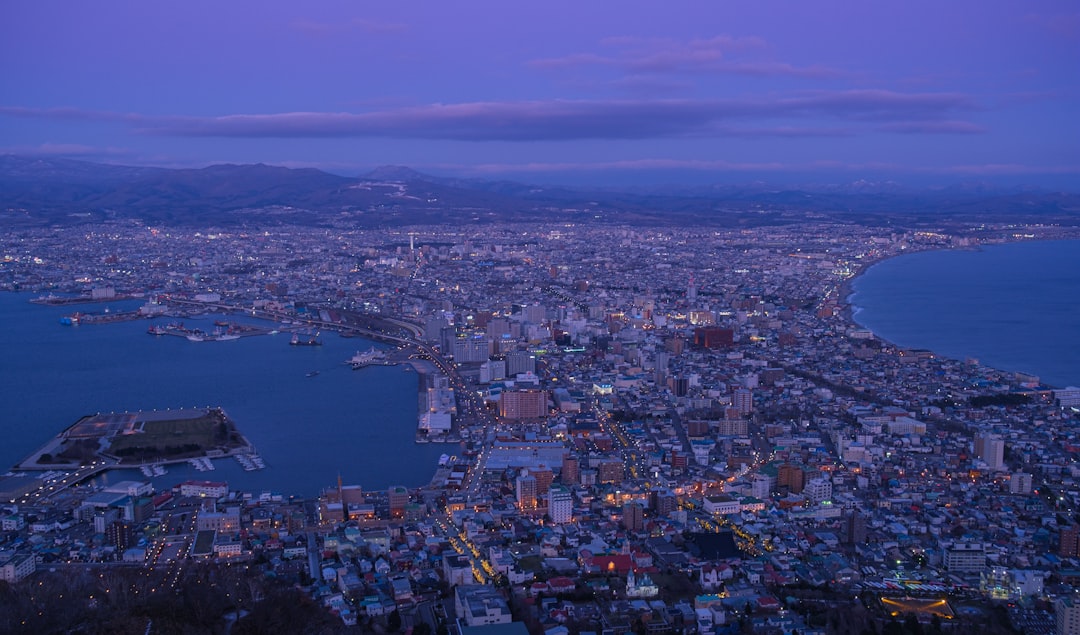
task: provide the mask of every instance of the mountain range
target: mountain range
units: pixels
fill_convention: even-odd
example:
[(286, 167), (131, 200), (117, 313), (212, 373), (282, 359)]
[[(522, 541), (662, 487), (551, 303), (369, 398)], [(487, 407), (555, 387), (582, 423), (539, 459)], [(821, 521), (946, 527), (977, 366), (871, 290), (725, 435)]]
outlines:
[(588, 188), (540, 186), (514, 182), (436, 177), (401, 166), (385, 166), (352, 178), (309, 168), (296, 169), (260, 164), (222, 164), (194, 170), (120, 166), (63, 159), (0, 155), (0, 223), (7, 225), (45, 225), (96, 222), (108, 219), (132, 219), (152, 224), (219, 226), (278, 224), (355, 227), (376, 227), (447, 223), (520, 222), (597, 222), (645, 225), (751, 226), (825, 220), (902, 227), (935, 227), (945, 223), (996, 222), (1028, 222), (1080, 225), (1080, 195), (1069, 193), (971, 184), (937, 189), (915, 189), (884, 181), (780, 188), (766, 184), (682, 187)]

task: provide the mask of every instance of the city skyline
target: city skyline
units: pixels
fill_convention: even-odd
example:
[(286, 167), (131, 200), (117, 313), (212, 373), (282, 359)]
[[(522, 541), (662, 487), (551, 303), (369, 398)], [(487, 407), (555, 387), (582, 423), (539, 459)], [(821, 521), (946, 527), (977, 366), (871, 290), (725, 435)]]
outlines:
[(325, 4), (313, 9), (282, 3), (81, 6), (8, 8), (3, 35), (3, 67), (9, 90), (0, 104), (0, 152), (73, 158), (121, 164), (199, 167), (216, 163), (268, 163), (354, 175), (383, 164), (401, 164), (436, 174), (544, 182), (613, 184), (651, 182), (841, 182), (883, 178), (917, 185), (976, 180), (1074, 189), (1080, 179), (1074, 113), (1078, 96), (1070, 82), (1080, 58), (1080, 13), (1063, 1), (1022, 5), (963, 2), (943, 6), (913, 3), (852, 7), (830, 2), (811, 6), (687, 4), (675, 13), (641, 3), (621, 4), (618, 12), (558, 3), (523, 7), (478, 2), (461, 7)]

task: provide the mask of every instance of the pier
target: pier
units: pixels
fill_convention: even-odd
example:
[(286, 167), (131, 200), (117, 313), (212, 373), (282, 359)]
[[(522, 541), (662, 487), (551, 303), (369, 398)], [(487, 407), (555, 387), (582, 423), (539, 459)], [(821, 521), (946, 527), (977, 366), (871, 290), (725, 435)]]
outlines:
[(190, 463), (202, 472), (214, 470), (212, 459), (233, 456), (242, 464), (249, 463), (254, 470), (267, 467), (247, 439), (242, 436), (221, 408), (197, 409), (97, 414), (84, 416), (14, 467), (15, 471), (45, 474), (56, 472), (62, 474), (62, 478), (52, 479), (45, 493), (50, 496), (109, 470), (137, 468), (148, 478), (165, 475), (168, 465)]

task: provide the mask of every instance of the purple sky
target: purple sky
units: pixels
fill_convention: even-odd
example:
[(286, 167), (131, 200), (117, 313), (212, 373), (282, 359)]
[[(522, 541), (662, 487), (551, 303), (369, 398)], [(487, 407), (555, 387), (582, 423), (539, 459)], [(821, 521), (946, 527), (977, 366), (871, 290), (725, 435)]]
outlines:
[(312, 166), (352, 175), (382, 164), (406, 165), (432, 173), (551, 182), (752, 181), (845, 182), (868, 178), (910, 182), (1003, 181), (1080, 189), (1080, 11), (1076, 1), (950, 0), (888, 2), (766, 1), (473, 2), (283, 1), (88, 2), (3, 2), (0, 18), (0, 153), (39, 154), (134, 165), (199, 166), (223, 162)]

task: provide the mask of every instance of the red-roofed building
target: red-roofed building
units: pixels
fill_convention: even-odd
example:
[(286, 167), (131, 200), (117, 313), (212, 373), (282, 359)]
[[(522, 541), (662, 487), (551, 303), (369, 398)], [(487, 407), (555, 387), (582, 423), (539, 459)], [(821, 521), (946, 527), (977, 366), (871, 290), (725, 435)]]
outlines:
[(777, 612), (781, 607), (780, 602), (775, 598), (771, 596), (761, 596), (757, 598), (756, 604), (756, 608), (761, 611), (768, 612)]
[(631, 554), (637, 568), (640, 569), (646, 569), (653, 566), (653, 557), (651, 553), (634, 547)]
[(624, 575), (630, 572), (633, 568), (633, 561), (630, 555), (622, 554), (614, 555), (595, 556), (587, 563), (590, 569), (596, 572), (616, 573), (620, 575)]
[(552, 578), (548, 581), (548, 585), (553, 593), (565, 593), (574, 591), (576, 587), (576, 582), (571, 578), (562, 576)]

